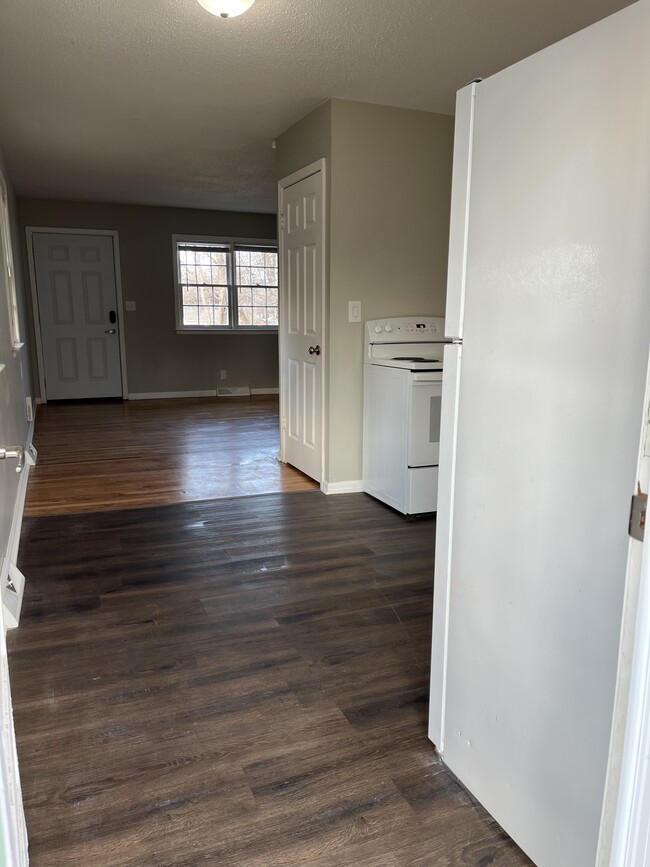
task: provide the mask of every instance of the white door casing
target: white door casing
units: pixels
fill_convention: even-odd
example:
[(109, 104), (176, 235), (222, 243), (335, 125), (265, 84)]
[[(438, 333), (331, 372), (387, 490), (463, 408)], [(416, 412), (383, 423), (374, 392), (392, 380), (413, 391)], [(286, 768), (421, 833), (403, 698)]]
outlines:
[(317, 481), (323, 479), (323, 380), (324, 350), (323, 329), (324, 171), (323, 160), (279, 182), (280, 239), (280, 381), (281, 403), (281, 458)]
[[(643, 542), (631, 537), (626, 580), (626, 590), (622, 626), (617, 685), (607, 779), (596, 867), (650, 867), (650, 547), (646, 537)], [(637, 469), (637, 485), (639, 490), (647, 494), (650, 488), (650, 361), (649, 357), (642, 430)]]
[(118, 397), (123, 395), (122, 348), (119, 331), (121, 318), (117, 287), (114, 239), (109, 235), (33, 232), (33, 273), (40, 331), (40, 358), (46, 399), (68, 399)]
[(3, 606), (0, 603), (0, 858), (6, 867), (27, 867), (28, 862), (27, 847), (27, 834), (23, 807), (14, 729), (7, 655)]

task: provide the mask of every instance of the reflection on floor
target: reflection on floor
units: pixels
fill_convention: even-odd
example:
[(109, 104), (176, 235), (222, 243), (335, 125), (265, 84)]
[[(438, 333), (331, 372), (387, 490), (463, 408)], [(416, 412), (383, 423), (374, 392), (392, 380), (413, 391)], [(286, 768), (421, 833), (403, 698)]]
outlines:
[(189, 399), (49, 404), (38, 407), (34, 440), (40, 459), (30, 475), (25, 512), (27, 516), (73, 513), (119, 508), (315, 489), (317, 484), (296, 470), (277, 461), (279, 445), (278, 399), (231, 400)]

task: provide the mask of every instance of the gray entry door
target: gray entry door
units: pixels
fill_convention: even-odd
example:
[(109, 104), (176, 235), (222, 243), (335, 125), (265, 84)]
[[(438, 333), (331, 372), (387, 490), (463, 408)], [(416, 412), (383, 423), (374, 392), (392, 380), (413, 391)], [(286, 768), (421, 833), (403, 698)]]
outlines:
[(47, 400), (115, 397), (122, 396), (122, 387), (113, 242), (110, 236), (34, 233), (33, 238), (36, 282), (42, 339), (46, 396)]

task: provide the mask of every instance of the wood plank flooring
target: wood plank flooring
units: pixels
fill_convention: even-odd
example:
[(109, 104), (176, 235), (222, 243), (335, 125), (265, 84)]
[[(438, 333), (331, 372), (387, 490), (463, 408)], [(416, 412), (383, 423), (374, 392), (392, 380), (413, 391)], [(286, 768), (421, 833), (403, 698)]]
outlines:
[(17, 738), (33, 867), (195, 867), (489, 867), (521, 867), (532, 864), (440, 764), (426, 736), (434, 520), (410, 522), (361, 493), (327, 498), (317, 491), (85, 514), (27, 518), (24, 523), (20, 567), (28, 577), (22, 626), (8, 635)]
[(100, 402), (69, 402), (38, 407), (33, 443), (39, 451), (38, 465), (31, 470), (25, 509), (25, 515), (47, 515), (202, 500), (286, 491), (310, 490), (319, 487), (313, 480), (276, 459), (279, 446), (278, 399), (229, 400), (189, 399)]

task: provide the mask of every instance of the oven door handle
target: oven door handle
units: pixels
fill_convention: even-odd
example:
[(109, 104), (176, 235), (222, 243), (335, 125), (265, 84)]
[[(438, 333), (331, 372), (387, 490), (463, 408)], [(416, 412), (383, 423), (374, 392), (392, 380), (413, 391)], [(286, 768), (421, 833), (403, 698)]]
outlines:
[(413, 383), (422, 384), (431, 384), (442, 383), (442, 371), (438, 372), (414, 372), (411, 378)]

